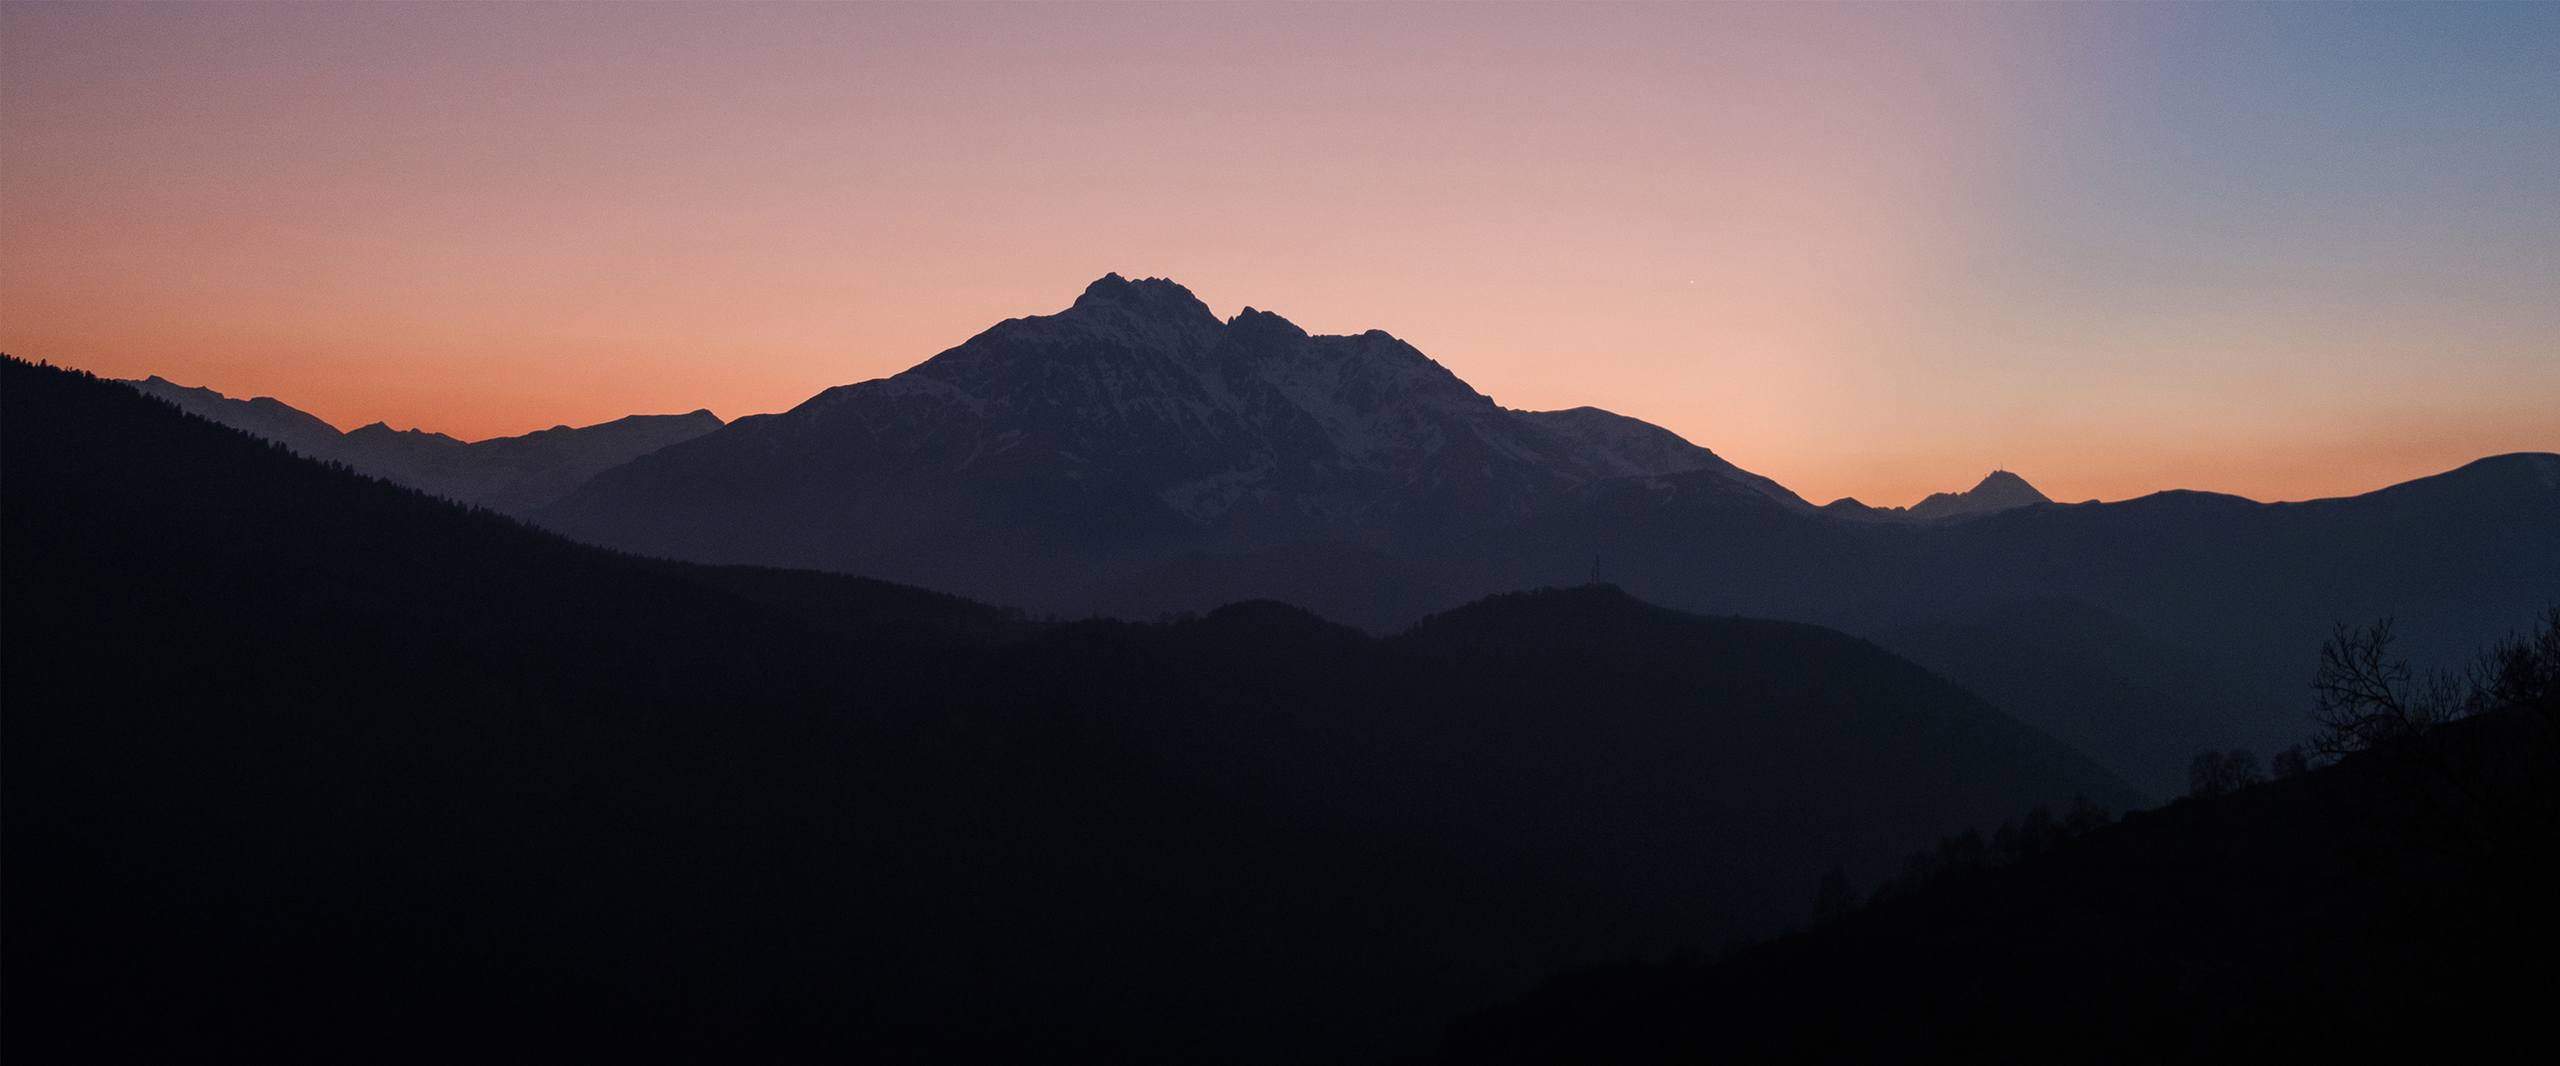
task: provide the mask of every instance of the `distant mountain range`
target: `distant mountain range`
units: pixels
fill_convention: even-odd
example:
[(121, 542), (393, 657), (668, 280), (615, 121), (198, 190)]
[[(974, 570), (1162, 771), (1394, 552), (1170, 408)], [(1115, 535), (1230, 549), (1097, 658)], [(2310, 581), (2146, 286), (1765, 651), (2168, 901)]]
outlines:
[(601, 472), (658, 449), (721, 428), (722, 421), (706, 409), (680, 415), (637, 415), (583, 428), (561, 426), (519, 436), (469, 442), (417, 429), (398, 431), (379, 421), (343, 433), (328, 423), (270, 397), (237, 400), (206, 388), (188, 388), (155, 376), (124, 383), (204, 418), (281, 443), (303, 456), (335, 462), (442, 497), (511, 514), (522, 513), (557, 500)]
[(2435, 663), (2496, 638), (2560, 597), (2560, 455), (2514, 454), (2357, 497), (2280, 505), (2179, 490), (2115, 503), (2057, 504), (2010, 471), (1900, 509), (1840, 500), (1821, 507), (1658, 426), (1593, 408), (1538, 412), (1505, 409), (1388, 333), (1315, 336), (1252, 307), (1223, 323), (1178, 283), (1106, 275), (1060, 313), (1008, 320), (899, 375), (826, 390), (790, 411), (721, 423), (706, 410), (474, 443), (373, 425), (345, 434), (271, 399), (238, 401), (152, 379), (136, 386), (202, 415), (448, 498), (489, 506), (593, 543), (685, 561), (831, 570), (929, 587), (1047, 615), (1146, 618), (1270, 598), (1380, 633), (1497, 591), (1602, 581), (1686, 610), (1820, 622), (1900, 649), (2161, 794), (2175, 791), (2194, 750), (2290, 744), (2305, 730), (2303, 680), (2330, 625), (2396, 615), (2426, 639), (2410, 650)]
[[(2560, 455), (2519, 453), (2359, 497), (2280, 505), (2192, 491), (2060, 506), (2008, 471), (1903, 510), (1839, 501), (1822, 508), (1661, 428), (1594, 409), (1530, 413), (1503, 409), (1418, 351), (1384, 333), (1312, 337), (1274, 314), (1250, 309), (1223, 323), (1180, 284), (1108, 275), (1061, 313), (1006, 321), (900, 375), (828, 390), (785, 414), (749, 418), (610, 470), (530, 518), (583, 540), (680, 559), (829, 569), (903, 581), (1055, 614), (1142, 617), (1273, 598), (1381, 632), (1493, 591), (1605, 579), (1653, 601), (1702, 611), (1812, 621), (1935, 652), (1922, 660), (2095, 754), (2147, 787), (2173, 791), (2193, 749), (2288, 744), (2304, 731), (2303, 681), (2331, 624), (2397, 614), (2429, 638), (2420, 659), (2434, 662), (2496, 638), (2560, 597)], [(2141, 682), (2138, 705), (2104, 707), (2077, 680), (2083, 667)]]
[[(2088, 759), (1874, 644), (1809, 625), (1684, 615), (1603, 587), (1501, 595), (1379, 638), (1267, 601), (1165, 623), (1041, 623), (947, 596), (826, 573), (671, 564), (607, 552), (310, 461), (86, 376), (8, 359), (0, 385), (6, 671), (7, 926), (11, 971), (12, 1049), (77, 1045), (91, 1057), (333, 1059), (397, 1035), (401, 1055), (505, 1045), (649, 1058), (675, 1051), (796, 1060), (853, 1047), (913, 1060), (1338, 1061), (1425, 1039), (1450, 1012), (1519, 992), (1554, 967), (1773, 931), (1798, 915), (1825, 866), (1878, 876), (1915, 844), (2079, 795), (2119, 808), (2138, 795)], [(1430, 433), (1511, 421), (1472, 407)]]
[(1868, 506), (1852, 498), (1844, 498), (1823, 506), (1824, 512), (1842, 517), (1880, 521), (1908, 521), (1923, 522), (1982, 514), (2053, 502), (2019, 475), (2003, 470), (1995, 470), (1971, 489), (1956, 493), (1934, 493), (1909, 508), (1877, 508)]
[[(1682, 476), (1687, 491), (1723, 493), (1792, 513), (1815, 510), (1794, 493), (1658, 426), (1593, 408), (1540, 412), (1504, 409), (1410, 346), (1379, 330), (1353, 336), (1312, 336), (1276, 314), (1249, 308), (1224, 323), (1176, 282), (1102, 277), (1062, 313), (1009, 320), (899, 375), (832, 389), (783, 414), (753, 418), (610, 473), (533, 517), (582, 539), (677, 558), (823, 568), (892, 577), (1065, 614), (1146, 606), (1205, 608), (1232, 596), (1167, 597), (1161, 567), (1255, 570), (1257, 552), (1328, 559), (1380, 555), (1411, 589), (1352, 602), (1275, 581), (1258, 590), (1385, 629), (1452, 601), (1521, 584), (1513, 533), (1583, 506), (1613, 483)], [(1938, 494), (1905, 511), (1838, 501), (1826, 513), (1877, 521), (1934, 522), (2048, 502), (2020, 478), (2003, 470), (1968, 492)]]

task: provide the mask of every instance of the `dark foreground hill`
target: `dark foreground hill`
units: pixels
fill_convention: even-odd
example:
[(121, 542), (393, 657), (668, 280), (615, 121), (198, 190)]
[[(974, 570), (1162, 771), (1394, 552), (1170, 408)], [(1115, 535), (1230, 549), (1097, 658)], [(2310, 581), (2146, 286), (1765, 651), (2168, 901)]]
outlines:
[(2447, 690), (2478, 716), (2419, 734), (2367, 733), (2381, 741), (2335, 765), (2223, 794), (2185, 800), (2070, 839), (2004, 826), (1989, 850), (1977, 834), (1948, 839), (1862, 909), (1718, 959), (1620, 964), (1579, 970), (1453, 1027), (1440, 1059), (1466, 1063), (1879, 1062), (2467, 1061), (2510, 1057), (2547, 1042), (2553, 952), (2560, 947), (2560, 918), (2550, 907), (2550, 872), (2560, 860), (2560, 610), (2537, 637), (2503, 647), (2492, 671), (2469, 675), (2467, 693), (2377, 670), (2355, 688), (2417, 703)]
[(833, 576), (675, 566), (620, 557), (311, 461), (102, 381), (10, 359), (0, 397), (0, 600), (5, 600), (5, 987), (9, 1059), (404, 1058), (489, 1052), (583, 1056), (717, 1051), (735, 1057), (1343, 1058), (1386, 1053), (1555, 969), (1661, 944), (1707, 945), (1778, 927), (1833, 863), (1872, 875), (1918, 841), (2077, 793), (2120, 804), (2126, 790), (2092, 765), (1874, 646), (1812, 627), (1680, 616), (1598, 589), (1491, 600), (1382, 641), (1277, 605), (1243, 605), (1188, 622), (1039, 626), (952, 597)]

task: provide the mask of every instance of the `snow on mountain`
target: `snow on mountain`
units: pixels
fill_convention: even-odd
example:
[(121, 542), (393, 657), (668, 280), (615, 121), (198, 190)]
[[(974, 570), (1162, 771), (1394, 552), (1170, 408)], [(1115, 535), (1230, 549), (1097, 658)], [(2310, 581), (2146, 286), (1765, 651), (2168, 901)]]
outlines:
[(900, 374), (828, 390), (777, 417), (748, 420), (612, 472), (537, 517), (570, 533), (635, 550), (709, 559), (850, 569), (985, 590), (979, 564), (958, 557), (957, 540), (1012, 553), (992, 566), (1052, 564), (1110, 572), (1112, 561), (1189, 550), (1228, 552), (1313, 540), (1406, 549), (1520, 520), (1605, 480), (1703, 471), (1788, 508), (1808, 508), (1790, 493), (1658, 427), (1601, 411), (1507, 411), (1414, 347), (1384, 332), (1314, 336), (1277, 314), (1249, 307), (1223, 323), (1187, 288), (1166, 279), (1099, 278), (1063, 312), (1008, 320)]

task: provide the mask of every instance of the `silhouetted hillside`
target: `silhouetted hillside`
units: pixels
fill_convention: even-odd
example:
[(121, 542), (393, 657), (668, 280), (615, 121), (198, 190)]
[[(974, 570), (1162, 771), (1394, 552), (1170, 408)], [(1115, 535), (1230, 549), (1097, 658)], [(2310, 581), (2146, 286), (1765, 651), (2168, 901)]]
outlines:
[(1661, 943), (1709, 944), (1777, 927), (1826, 865), (1872, 868), (1950, 829), (2083, 791), (2114, 805), (2127, 792), (2104, 772), (1881, 649), (1810, 627), (1690, 618), (1599, 589), (1499, 599), (1383, 640), (1267, 604), (1166, 624), (1037, 625), (950, 597), (859, 580), (635, 561), (319, 464), (99, 380), (9, 359), (1, 413), (0, 589), (6, 604), (5, 926), (8, 1057), (345, 1059), (453, 1056), (500, 1046), (552, 1056), (908, 1057), (1331, 1058), (1379, 1054), (1555, 969)]
[(1859, 911), (1829, 899), (1814, 929), (1705, 959), (1626, 963), (1578, 970), (1454, 1026), (1440, 1058), (1463, 1063), (2022, 1061), (2460, 1060), (2507, 1057), (2546, 1038), (2550, 962), (2560, 927), (2549, 905), (2550, 873), (2560, 840), (2560, 609), (2537, 636), (2505, 645), (2449, 689), (2385, 667), (2352, 675), (2345, 700), (2403, 723), (2458, 709), (2477, 716), (2430, 729), (2328, 734), (2356, 749), (2338, 764), (2137, 815), (2093, 832), (2032, 820), (2004, 825), (1989, 849), (1977, 833), (1949, 839)]
[(1969, 612), (1904, 624), (1885, 631), (1877, 639), (1916, 662), (1961, 683), (2003, 710), (2083, 752), (2106, 753), (2110, 765), (2152, 796), (2174, 796), (2185, 788), (2188, 761), (2197, 751), (2288, 743), (2299, 737), (2304, 699), (2300, 670), (2290, 686), (2255, 686), (2208, 655), (2156, 637), (2141, 627), (2077, 601), (2058, 598), (1997, 603)]
[[(2019, 727), (1958, 688), (1865, 642), (1807, 625), (1690, 616), (1643, 604), (1610, 587), (1508, 594), (1433, 617), (1409, 632), (1380, 642), (1277, 603), (1237, 605), (1175, 627), (1082, 623), (1067, 634), (1108, 634), (1151, 653), (1216, 715), (1170, 709), (1138, 718), (1182, 760), (1233, 786), (1270, 790), (1267, 801), (1443, 847), (1501, 893), (1579, 900), (1567, 934), (1546, 945), (1527, 923), (1488, 946), (1523, 958), (1603, 948), (1641, 950), (1643, 928), (1716, 930), (1736, 924), (1772, 928), (1797, 915), (1812, 872), (1840, 863), (1881, 874), (1914, 842), (1948, 827), (2013, 814), (2005, 796), (2088, 797), (2119, 807), (2137, 796), (2058, 743)], [(1307, 788), (1307, 768), (1324, 767), (1325, 788)]]

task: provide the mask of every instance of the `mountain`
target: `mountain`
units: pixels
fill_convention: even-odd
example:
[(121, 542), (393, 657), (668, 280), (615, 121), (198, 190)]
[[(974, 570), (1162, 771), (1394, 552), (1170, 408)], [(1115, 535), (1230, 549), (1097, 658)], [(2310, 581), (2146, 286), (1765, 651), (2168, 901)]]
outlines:
[(2019, 476), (2004, 470), (1996, 470), (1977, 483), (1975, 487), (1963, 493), (1934, 493), (1911, 507), (1912, 518), (1926, 520), (1968, 514), (1986, 513), (2051, 502), (2046, 496)]
[(1909, 508), (1873, 508), (1851, 497), (1837, 500), (1821, 508), (1825, 513), (1847, 518), (1877, 521), (1904, 521), (1927, 522), (1995, 512), (2053, 502), (2019, 475), (2003, 470), (1995, 470), (1969, 490), (1958, 493), (1934, 493)]
[(1096, 282), (1063, 313), (1006, 321), (900, 375), (828, 390), (784, 415), (747, 419), (604, 473), (531, 519), (584, 541), (685, 560), (827, 569), (919, 584), (1048, 614), (1150, 618), (1252, 599), (1279, 599), (1382, 634), (1493, 592), (1601, 581), (1677, 609), (1822, 623), (1909, 651), (2023, 719), (2079, 743), (2128, 779), (2171, 788), (2185, 771), (2183, 748), (2282, 747), (2305, 731), (2304, 671), (2331, 625), (2395, 615), (2436, 642), (2419, 656), (2428, 665), (2506, 633), (2560, 594), (2560, 455), (2514, 454), (2363, 496), (2280, 505), (2181, 490), (2113, 503), (2053, 504), (2018, 475), (1999, 470), (1965, 493), (1935, 495), (1905, 512), (1840, 502), (1821, 509), (1667, 431), (1599, 410), (1506, 411), (1428, 357), (1385, 333), (1312, 337), (1273, 313), (1250, 309), (1223, 323), (1177, 283), (1111, 276)]
[(1876, 874), (1916, 843), (2041, 802), (2135, 800), (2115, 777), (1935, 675), (1864, 641), (1807, 625), (1684, 615), (1602, 587), (1519, 594), (1472, 603), (1384, 639), (1267, 602), (1161, 623), (1040, 624), (959, 598), (839, 575), (666, 563), (600, 550), (319, 463), (92, 378), (10, 359), (0, 369), (0, 595), (9, 616), (0, 674), (9, 1058), (256, 1058), (431, 1057), (491, 1046), (604, 1055), (1298, 1061), (1371, 1058), (1427, 1037), (1450, 1012), (1525, 990), (1539, 973), (1671, 943), (1702, 945), (1779, 928), (1830, 864)]
[(1126, 280), (1114, 274), (1096, 281), (1063, 313), (1007, 321), (899, 375), (828, 390), (780, 416), (751, 418), (610, 472), (533, 517), (543, 524), (597, 544), (686, 559), (834, 569), (908, 581), (1043, 610), (1079, 611), (1089, 590), (1189, 553), (1230, 556), (1290, 545), (1322, 544), (1410, 557), (1521, 519), (1607, 478), (1699, 473), (1786, 508), (1806, 508), (1793, 494), (1659, 428), (1592, 409), (1538, 413), (1506, 410), (1409, 345), (1377, 330), (1355, 336), (1312, 336), (1276, 314), (1250, 308), (1222, 323), (1185, 287), (1160, 279)]
[[(2134, 782), (2173, 782), (2185, 768), (2174, 747), (2277, 749), (2308, 732), (2308, 681), (2321, 641), (2335, 625), (2393, 618), (2419, 637), (2408, 650), (2420, 668), (2455, 665), (2473, 649), (2505, 636), (2560, 599), (2560, 455), (2491, 456), (2454, 471), (2355, 497), (2270, 505), (2206, 492), (2167, 492), (2118, 503), (2030, 506), (1944, 523), (1888, 524), (1731, 507), (1728, 503), (1622, 485), (1594, 512), (1561, 516), (1537, 534), (1550, 542), (1588, 544), (1599, 560), (1592, 573), (1648, 600), (1685, 609), (1806, 620), (1855, 632), (1912, 654), (1972, 689), (1999, 694), (2004, 710), (2084, 747)], [(2136, 688), (2102, 686), (2105, 678), (2142, 679)], [(2170, 698), (2122, 698), (2138, 691)]]
[(524, 435), (470, 442), (416, 429), (399, 431), (377, 422), (342, 433), (324, 421), (267, 396), (240, 401), (206, 388), (186, 388), (156, 376), (124, 383), (193, 414), (281, 443), (304, 456), (336, 462), (456, 501), (516, 515), (554, 501), (602, 471), (662, 448), (718, 429), (723, 422), (706, 409), (683, 415), (637, 415), (582, 428), (561, 426)]

